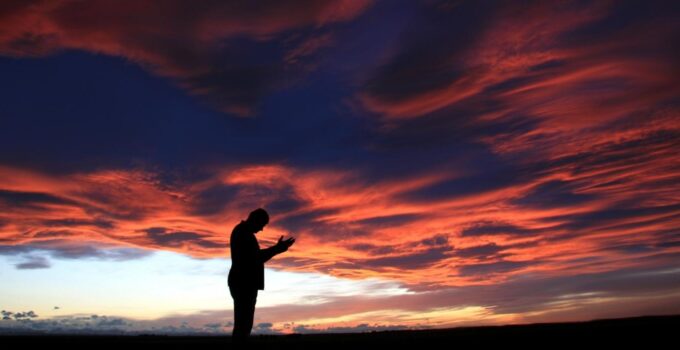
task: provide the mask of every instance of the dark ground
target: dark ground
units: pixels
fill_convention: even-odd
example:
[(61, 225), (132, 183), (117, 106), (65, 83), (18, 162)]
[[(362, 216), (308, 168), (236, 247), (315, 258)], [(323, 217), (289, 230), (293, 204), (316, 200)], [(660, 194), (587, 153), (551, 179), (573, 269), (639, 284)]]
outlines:
[[(449, 329), (405, 331), (392, 331), (352, 334), (327, 334), (271, 336), (253, 336), (251, 342), (244, 348), (264, 348), (327, 349), (341, 346), (355, 350), (371, 347), (415, 348), (421, 350), (432, 348), (438, 349), (504, 347), (523, 347), (552, 349), (564, 347), (617, 346), (622, 346), (646, 349), (665, 348), (670, 349), (680, 349), (680, 315), (673, 316), (652, 316), (583, 322), (453, 328)], [(43, 349), (106, 348), (178, 348), (194, 350), (203, 349), (226, 349), (233, 348), (230, 337), (218, 336), (93, 336), (16, 335), (0, 337), (0, 344), (4, 349), (33, 348)]]

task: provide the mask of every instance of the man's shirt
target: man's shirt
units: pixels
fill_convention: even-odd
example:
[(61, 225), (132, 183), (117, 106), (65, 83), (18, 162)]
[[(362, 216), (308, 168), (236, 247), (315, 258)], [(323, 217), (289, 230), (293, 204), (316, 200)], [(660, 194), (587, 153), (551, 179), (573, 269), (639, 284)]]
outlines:
[(264, 249), (260, 248), (254, 233), (249, 228), (245, 221), (242, 220), (232, 231), (230, 239), (230, 245), (232, 265), (229, 273), (228, 282), (229, 288), (240, 289), (253, 289), (264, 290), (264, 263), (270, 259), (275, 255), (281, 253), (281, 249), (274, 246)]

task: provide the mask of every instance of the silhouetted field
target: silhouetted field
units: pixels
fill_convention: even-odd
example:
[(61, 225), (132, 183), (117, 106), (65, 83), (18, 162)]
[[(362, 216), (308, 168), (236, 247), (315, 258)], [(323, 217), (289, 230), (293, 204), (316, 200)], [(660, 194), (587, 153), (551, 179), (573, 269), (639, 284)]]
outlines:
[[(338, 346), (362, 349), (368, 346), (402, 348), (421, 350), (429, 348), (455, 349), (464, 347), (468, 349), (491, 346), (536, 347), (550, 349), (565, 346), (577, 346), (586, 347), (592, 345), (640, 346), (645, 349), (656, 348), (677, 348), (680, 337), (680, 315), (673, 316), (651, 316), (619, 319), (599, 320), (584, 322), (472, 327), (430, 330), (394, 331), (343, 334), (279, 335), (253, 336), (246, 348), (318, 348)], [(95, 349), (105, 347), (126, 349), (130, 347), (153, 348), (180, 348), (193, 350), (204, 349), (225, 349), (234, 348), (230, 338), (225, 336), (156, 336), (152, 335), (132, 336), (111, 336), (16, 335), (0, 337), (0, 344), (14, 346), (9, 349), (43, 346), (68, 349), (79, 348)]]

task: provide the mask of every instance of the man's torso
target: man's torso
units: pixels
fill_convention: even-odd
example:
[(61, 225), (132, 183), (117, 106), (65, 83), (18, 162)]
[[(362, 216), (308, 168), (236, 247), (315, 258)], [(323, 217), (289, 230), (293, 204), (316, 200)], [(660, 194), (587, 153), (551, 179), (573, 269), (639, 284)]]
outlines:
[(264, 290), (264, 264), (258, 259), (260, 247), (254, 234), (250, 232), (245, 228), (244, 221), (242, 221), (233, 229), (230, 239), (230, 245), (232, 264), (229, 274), (228, 283), (231, 289), (255, 289)]

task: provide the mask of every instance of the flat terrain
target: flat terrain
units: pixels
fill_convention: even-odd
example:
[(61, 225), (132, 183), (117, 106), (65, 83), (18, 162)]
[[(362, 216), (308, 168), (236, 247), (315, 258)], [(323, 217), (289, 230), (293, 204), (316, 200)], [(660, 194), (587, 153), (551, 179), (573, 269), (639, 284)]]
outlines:
[[(488, 346), (545, 348), (574, 347), (584, 347), (596, 344), (607, 346), (631, 346), (648, 348), (677, 348), (680, 337), (680, 315), (673, 316), (651, 316), (619, 319), (599, 320), (584, 322), (472, 327), (430, 330), (392, 331), (352, 334), (328, 334), (269, 336), (253, 336), (248, 348), (310, 348), (347, 347), (353, 350), (369, 346), (403, 348), (415, 348), (422, 350), (429, 348), (444, 349), (490, 347)], [(78, 348), (95, 349), (105, 347), (117, 348), (122, 347), (203, 349), (225, 349), (234, 348), (230, 337), (220, 336), (86, 336), (42, 335), (13, 335), (0, 337), (0, 344), (25, 347), (40, 346), (69, 349)]]

